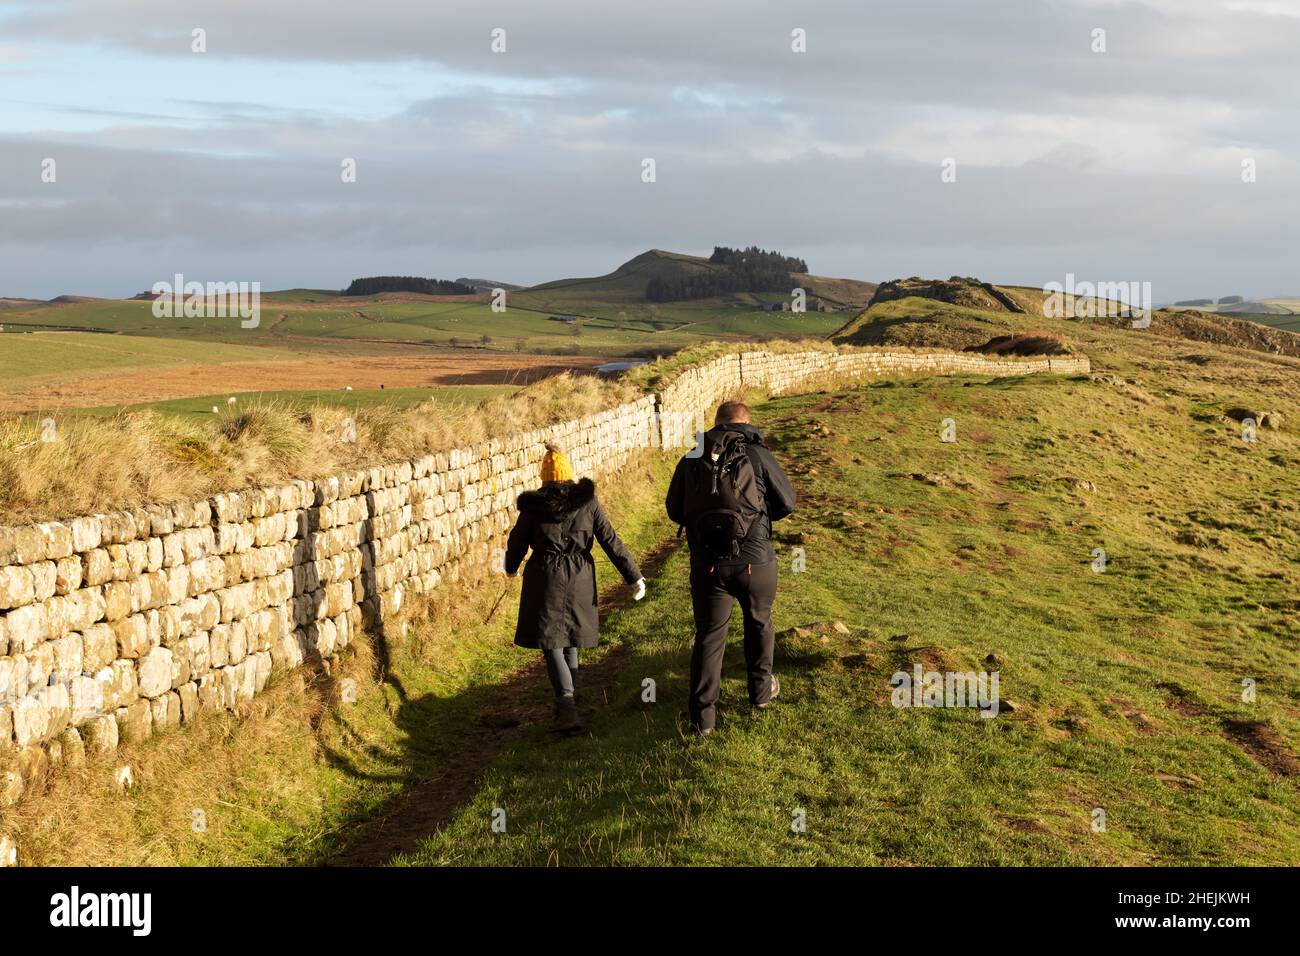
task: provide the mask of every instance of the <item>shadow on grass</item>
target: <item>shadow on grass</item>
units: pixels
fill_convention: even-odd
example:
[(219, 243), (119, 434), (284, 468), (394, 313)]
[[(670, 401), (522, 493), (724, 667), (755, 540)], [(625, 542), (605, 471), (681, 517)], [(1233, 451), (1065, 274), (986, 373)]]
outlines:
[[(402, 769), (391, 773), (378, 773), (360, 768), (352, 757), (338, 748), (324, 748), (325, 760), (332, 766), (353, 777), (377, 783), (398, 784), (401, 789), (376, 813), (354, 819), (322, 863), (335, 866), (380, 866), (399, 854), (411, 853), (423, 839), (435, 833), (476, 795), (483, 775), (509, 748), (530, 737), (540, 746), (556, 738), (549, 730), (552, 696), (539, 654), (520, 650), (529, 662), (496, 683), (474, 685), (450, 697), (428, 694), (412, 699), (393, 673), (384, 676), (399, 701), (394, 721), (402, 737), (401, 753), (367, 744), (345, 721), (340, 722), (351, 751)], [(580, 710), (585, 724), (590, 722), (595, 708), (603, 707), (629, 646), (619, 643), (579, 670)], [(631, 587), (622, 584), (607, 590), (600, 600), (602, 626), (608, 615), (631, 604)], [(648, 578), (652, 579), (679, 544), (673, 537), (659, 544), (640, 565)]]

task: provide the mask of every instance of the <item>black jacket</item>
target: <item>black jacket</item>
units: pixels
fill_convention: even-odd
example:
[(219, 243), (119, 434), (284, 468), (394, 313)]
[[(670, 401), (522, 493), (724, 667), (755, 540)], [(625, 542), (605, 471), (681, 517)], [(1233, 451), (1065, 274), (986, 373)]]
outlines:
[(595, 484), (585, 477), (577, 482), (552, 482), (535, 491), (525, 492), (518, 497), (519, 517), (508, 538), (505, 559), (505, 573), (515, 574), (529, 549), (534, 553), (524, 568), (515, 643), (521, 647), (555, 649), (568, 646), (595, 647), (599, 637), (596, 580), (592, 547), (597, 541), (625, 580), (631, 584), (642, 576), (635, 561), (616, 534), (595, 495)]
[[(764, 514), (751, 525), (749, 532), (741, 543), (739, 557), (727, 561), (709, 563), (724, 564), (765, 564), (776, 559), (771, 543), (771, 522), (783, 519), (793, 512), (796, 502), (796, 494), (781, 466), (766, 446), (758, 429), (749, 424), (728, 424), (714, 427), (709, 434), (724, 431), (737, 431), (746, 437), (746, 450), (750, 458), (763, 499), (766, 503)], [(687, 458), (683, 458), (678, 464), (669, 487), (666, 500), (666, 510), (670, 519), (680, 525), (685, 525), (686, 504), (683, 472)], [(694, 556), (696, 551), (689, 526), (686, 535)]]

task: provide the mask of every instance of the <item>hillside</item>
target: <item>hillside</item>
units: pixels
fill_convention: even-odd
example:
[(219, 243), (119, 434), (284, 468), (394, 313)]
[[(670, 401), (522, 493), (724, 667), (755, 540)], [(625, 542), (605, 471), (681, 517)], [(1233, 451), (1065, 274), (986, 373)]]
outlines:
[(1300, 297), (1288, 296), (1257, 300), (1245, 300), (1233, 303), (1209, 303), (1192, 306), (1185, 304), (1171, 307), (1170, 311), (1183, 311), (1195, 313), (1211, 313), (1218, 316), (1228, 316), (1293, 333), (1300, 333)]
[[(579, 308), (593, 304), (601, 306), (619, 305), (641, 309), (645, 307), (645, 289), (652, 279), (670, 279), (685, 275), (723, 273), (723, 266), (710, 262), (708, 258), (655, 249), (638, 255), (605, 276), (557, 280), (526, 289), (526, 296), (555, 308), (564, 303)], [(876, 289), (876, 284), (859, 280), (834, 278), (794, 272), (794, 277), (811, 297), (822, 298), (837, 308), (864, 307)], [(763, 301), (772, 301), (780, 297), (768, 294), (742, 295), (725, 298), (741, 306), (751, 307)]]
[(568, 299), (579, 301), (590, 298), (605, 302), (643, 303), (646, 286), (651, 279), (696, 273), (716, 273), (722, 271), (722, 267), (710, 263), (707, 258), (655, 249), (641, 254), (626, 262), (608, 274), (596, 277), (561, 279), (536, 285), (524, 291), (549, 299)]
[(996, 285), (969, 278), (954, 277), (948, 280), (906, 279), (882, 283), (869, 306), (830, 336), (837, 344), (936, 346), (962, 348), (981, 345), (992, 337), (1016, 333), (1046, 332), (1087, 352), (1093, 347), (1114, 348), (1118, 333), (1144, 334), (1191, 343), (1210, 343), (1274, 355), (1300, 356), (1300, 335), (1241, 318), (1188, 309), (1163, 309), (1154, 311), (1148, 329), (1133, 329), (1126, 305), (1064, 296), (1076, 312), (1104, 313), (1109, 310), (1117, 315), (1091, 318), (1046, 317), (1044, 304), (1047, 296), (1041, 289)]

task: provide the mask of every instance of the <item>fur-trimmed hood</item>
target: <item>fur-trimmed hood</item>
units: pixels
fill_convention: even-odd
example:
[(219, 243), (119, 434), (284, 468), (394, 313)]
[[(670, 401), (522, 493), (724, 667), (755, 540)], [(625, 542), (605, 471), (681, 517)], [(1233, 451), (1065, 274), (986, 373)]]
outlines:
[(561, 519), (577, 510), (595, 498), (595, 484), (590, 478), (583, 478), (575, 482), (556, 482), (543, 485), (540, 489), (524, 492), (517, 498), (517, 505), (520, 512), (529, 514), (542, 520), (553, 521)]

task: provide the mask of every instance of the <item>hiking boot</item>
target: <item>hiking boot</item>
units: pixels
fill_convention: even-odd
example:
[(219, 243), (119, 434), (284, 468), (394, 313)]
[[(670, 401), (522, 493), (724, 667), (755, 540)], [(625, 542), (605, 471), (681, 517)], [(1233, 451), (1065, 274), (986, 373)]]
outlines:
[(554, 730), (558, 732), (574, 732), (580, 730), (581, 726), (576, 701), (573, 697), (563, 697), (557, 699), (555, 707)]
[(776, 675), (772, 675), (771, 680), (771, 690), (768, 702), (754, 705), (758, 709), (765, 709), (769, 706), (771, 702), (778, 698), (780, 694), (780, 684)]

